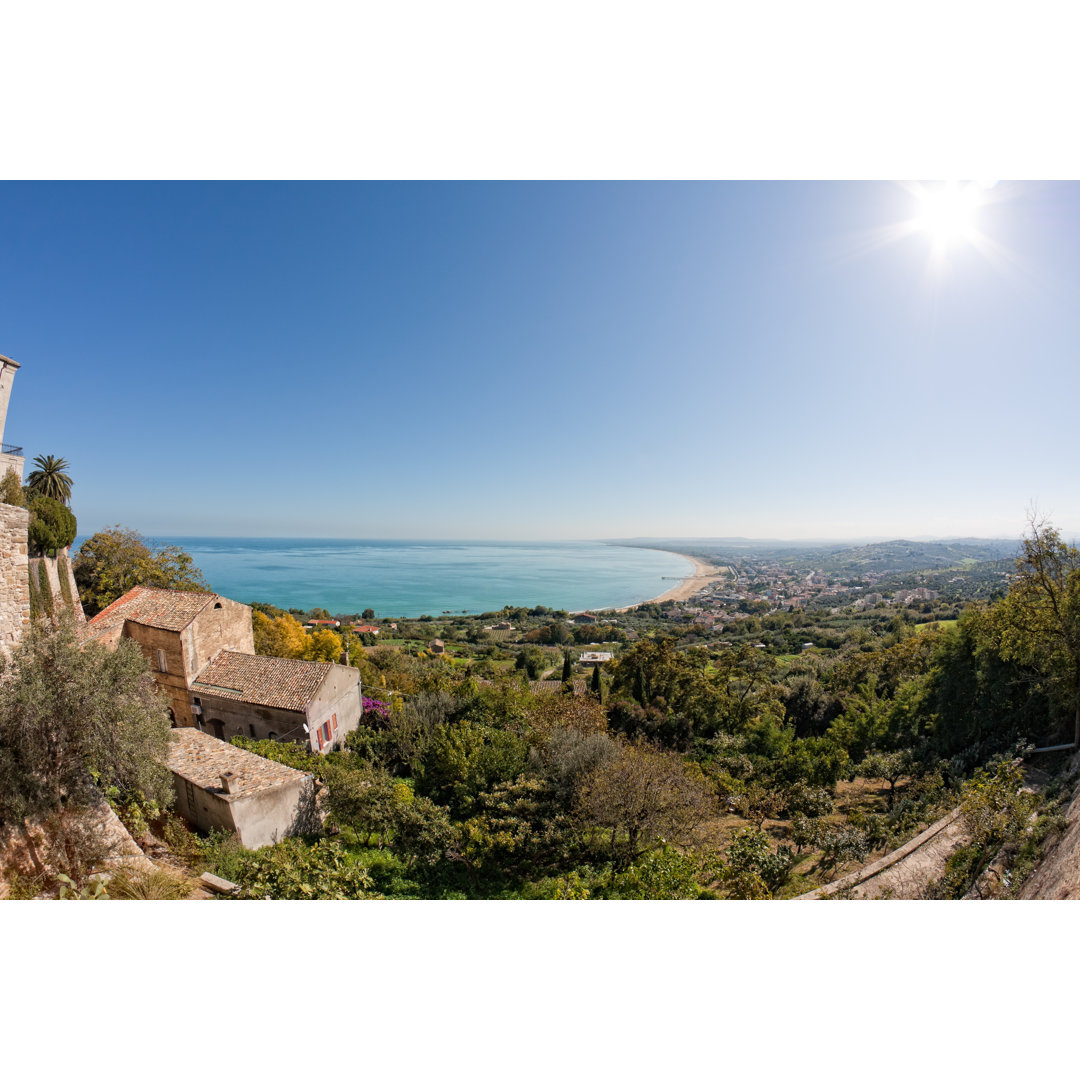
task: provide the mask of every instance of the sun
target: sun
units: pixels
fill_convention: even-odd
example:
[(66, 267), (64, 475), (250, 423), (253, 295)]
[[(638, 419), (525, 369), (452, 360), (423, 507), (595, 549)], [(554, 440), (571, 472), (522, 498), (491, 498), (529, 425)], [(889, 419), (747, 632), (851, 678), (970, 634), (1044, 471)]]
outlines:
[(970, 183), (947, 182), (934, 188), (920, 188), (915, 192), (920, 205), (920, 211), (914, 222), (918, 229), (929, 234), (936, 246), (945, 247), (959, 240), (975, 241), (977, 235), (976, 218), (983, 196), (980, 186)]

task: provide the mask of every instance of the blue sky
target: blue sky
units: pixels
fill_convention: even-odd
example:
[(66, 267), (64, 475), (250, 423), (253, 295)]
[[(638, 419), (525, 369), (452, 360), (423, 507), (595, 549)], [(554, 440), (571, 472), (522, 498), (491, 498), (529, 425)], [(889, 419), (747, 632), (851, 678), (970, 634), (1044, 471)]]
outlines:
[(976, 223), (996, 257), (958, 240), (935, 262), (932, 237), (919, 231), (882, 243), (889, 229), (917, 213), (912, 191), (893, 183), (419, 183), (9, 183), (0, 185), (0, 352), (21, 362), (3, 439), (70, 460), (81, 533), (119, 522), (149, 534), (525, 539), (654, 536), (836, 537), (1019, 534), (1031, 502), (1067, 531), (1080, 531), (1080, 479), (1075, 448), (1080, 277), (1080, 186), (1003, 182), (988, 191)]

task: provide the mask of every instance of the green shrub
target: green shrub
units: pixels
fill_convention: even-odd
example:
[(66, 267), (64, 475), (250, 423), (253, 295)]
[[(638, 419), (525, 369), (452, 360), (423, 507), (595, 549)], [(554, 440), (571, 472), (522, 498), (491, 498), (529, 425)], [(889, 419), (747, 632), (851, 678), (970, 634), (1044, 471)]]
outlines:
[(371, 877), (365, 868), (349, 858), (342, 846), (334, 841), (324, 839), (310, 845), (299, 839), (291, 838), (248, 854), (240, 864), (238, 876), (232, 879), (241, 885), (240, 897), (246, 899), (359, 899), (377, 896)]
[(27, 504), (26, 492), (19, 479), (18, 475), (13, 467), (9, 468), (0, 482), (0, 501), (7, 504), (25, 508)]
[(723, 876), (729, 895), (736, 899), (762, 899), (775, 894), (788, 881), (794, 861), (794, 854), (789, 847), (782, 846), (773, 852), (766, 836), (756, 829), (746, 828), (739, 831), (727, 851), (727, 862)]
[(28, 502), (30, 517), (28, 525), (28, 542), (32, 554), (54, 553), (71, 545), (77, 533), (77, 520), (68, 508), (56, 500), (43, 495), (32, 495)]
[(1018, 834), (1027, 823), (1033, 808), (1033, 800), (1030, 794), (1019, 790), (1023, 780), (1022, 766), (1018, 760), (997, 762), (993, 772), (981, 769), (965, 784), (961, 808), (962, 815), (972, 834), (974, 845), (994, 849)]
[(116, 786), (111, 786), (104, 791), (106, 799), (129, 833), (136, 838), (144, 836), (149, 830), (150, 824), (158, 819), (163, 814), (163, 808), (159, 802), (154, 799), (145, 797), (139, 790), (130, 789), (122, 792)]
[(222, 830), (215, 830), (205, 839), (196, 838), (199, 848), (199, 864), (194, 868), (200, 868), (232, 882), (239, 883), (246, 861), (253, 853), (244, 849), (235, 833)]
[(985, 849), (978, 845), (968, 845), (958, 849), (949, 857), (942, 878), (931, 885), (928, 891), (931, 899), (960, 899), (967, 893), (987, 862)]
[(231, 741), (233, 745), (249, 751), (270, 760), (275, 761), (302, 772), (311, 773), (320, 778), (324, 775), (327, 760), (321, 755), (313, 754), (305, 747), (297, 743), (267, 739), (257, 740), (242, 736), (235, 736)]
[(204, 862), (204, 854), (203, 843), (199, 838), (187, 825), (182, 818), (175, 814), (169, 813), (165, 815), (162, 827), (162, 836), (171, 853), (191, 869), (201, 870)]
[(692, 899), (697, 898), (701, 890), (698, 878), (700, 870), (700, 860), (669, 847), (649, 853), (615, 879), (613, 891), (621, 899), (669, 900)]
[(19, 873), (16, 869), (11, 869), (4, 875), (7, 886), (7, 892), (6, 899), (13, 900), (26, 900), (33, 899), (41, 893), (44, 887), (44, 881), (42, 876), (28, 877)]

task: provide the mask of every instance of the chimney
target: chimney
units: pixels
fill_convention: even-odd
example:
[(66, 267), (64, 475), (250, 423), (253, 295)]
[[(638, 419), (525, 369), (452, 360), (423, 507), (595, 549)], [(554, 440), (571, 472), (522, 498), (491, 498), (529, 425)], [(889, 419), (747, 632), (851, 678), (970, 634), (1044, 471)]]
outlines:
[(235, 793), (234, 789), (237, 784), (238, 786), (239, 778), (236, 773), (231, 770), (227, 770), (220, 775), (220, 785), (224, 793), (229, 794)]

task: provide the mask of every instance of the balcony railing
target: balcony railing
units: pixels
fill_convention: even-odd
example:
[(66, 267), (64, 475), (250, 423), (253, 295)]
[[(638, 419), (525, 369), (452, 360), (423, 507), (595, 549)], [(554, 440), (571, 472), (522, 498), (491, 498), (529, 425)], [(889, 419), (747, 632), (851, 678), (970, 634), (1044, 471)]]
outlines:
[(0, 444), (0, 453), (13, 456), (23, 456), (23, 449), (21, 446), (17, 446), (10, 444)]

